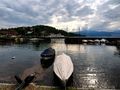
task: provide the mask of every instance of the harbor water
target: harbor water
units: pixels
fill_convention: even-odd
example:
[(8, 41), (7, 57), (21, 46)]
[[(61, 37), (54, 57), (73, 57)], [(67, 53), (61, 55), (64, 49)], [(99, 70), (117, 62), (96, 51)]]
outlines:
[(120, 50), (119, 46), (111, 46), (103, 44), (99, 45), (99, 44), (94, 45), (80, 44), (65, 44), (63, 40), (59, 40), (49, 43), (38, 43), (40, 42), (35, 43), (31, 42), (22, 44), (8, 43), (0, 43), (0, 82), (3, 83), (16, 83), (14, 76), (14, 75), (18, 75), (23, 79), (28, 75), (34, 72), (38, 72), (39, 73), (36, 77), (34, 81), (36, 84), (41, 85), (49, 86), (53, 86), (57, 85), (55, 83), (53, 69), (53, 64), (45, 68), (41, 63), (40, 56), (41, 52), (45, 49), (49, 47), (51, 47), (55, 49), (56, 53), (56, 55), (62, 54), (63, 52), (69, 55), (72, 59), (74, 66), (74, 70), (72, 78), (72, 81), (70, 82), (70, 86), (77, 88), (93, 88), (116, 89), (120, 89)]

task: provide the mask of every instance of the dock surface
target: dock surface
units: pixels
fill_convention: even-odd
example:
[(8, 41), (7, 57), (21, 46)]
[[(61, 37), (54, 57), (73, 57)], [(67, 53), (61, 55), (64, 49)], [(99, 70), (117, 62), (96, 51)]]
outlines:
[[(60, 88), (59, 87), (49, 86), (42, 86), (36, 85), (32, 83), (29, 85), (29, 86), (24, 89), (25, 90), (64, 90)], [(15, 90), (16, 86), (15, 84), (14, 84), (0, 83), (0, 90)], [(72, 87), (68, 87), (67, 90), (120, 90), (118, 89), (106, 89), (92, 88), (80, 88)]]

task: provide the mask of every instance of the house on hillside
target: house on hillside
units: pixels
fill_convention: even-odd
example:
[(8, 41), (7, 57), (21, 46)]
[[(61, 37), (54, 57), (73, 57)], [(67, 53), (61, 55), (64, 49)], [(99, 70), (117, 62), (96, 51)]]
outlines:
[(19, 34), (14, 30), (0, 30), (0, 35), (2, 36), (6, 36), (15, 37)]

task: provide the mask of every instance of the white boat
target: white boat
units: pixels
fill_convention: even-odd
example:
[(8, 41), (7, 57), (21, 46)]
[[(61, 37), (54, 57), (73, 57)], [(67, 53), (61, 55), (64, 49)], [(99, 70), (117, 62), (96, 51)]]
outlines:
[(58, 78), (62, 81), (65, 86), (66, 86), (66, 82), (72, 74), (74, 69), (72, 61), (70, 57), (71, 56), (69, 56), (64, 53), (62, 54), (57, 56), (55, 60), (53, 69), (55, 74), (56, 74)]
[(106, 41), (106, 39), (101, 39), (100, 41), (101, 43), (105, 43)]
[(87, 43), (89, 41), (87, 40), (82, 40), (83, 43)]

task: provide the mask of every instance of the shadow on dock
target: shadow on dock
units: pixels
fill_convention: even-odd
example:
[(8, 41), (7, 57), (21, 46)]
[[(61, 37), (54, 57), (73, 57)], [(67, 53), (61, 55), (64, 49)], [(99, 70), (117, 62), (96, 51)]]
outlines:
[(40, 59), (40, 62), (43, 69), (44, 67), (44, 69), (48, 68), (53, 64), (54, 60), (51, 60), (47, 61), (43, 59)]

